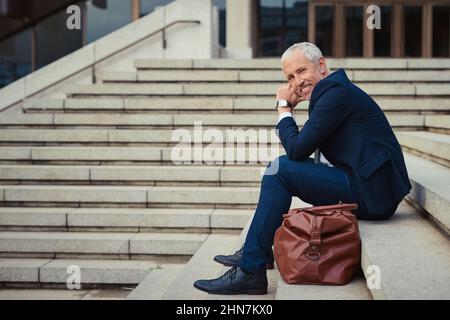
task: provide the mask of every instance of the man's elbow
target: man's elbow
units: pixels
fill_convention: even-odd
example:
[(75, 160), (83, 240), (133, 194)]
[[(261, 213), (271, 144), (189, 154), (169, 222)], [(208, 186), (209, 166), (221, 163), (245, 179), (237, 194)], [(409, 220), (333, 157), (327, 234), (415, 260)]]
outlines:
[(286, 154), (289, 159), (293, 161), (302, 161), (306, 160), (309, 156), (308, 154), (303, 152), (299, 152), (299, 150), (295, 148), (289, 148), (286, 150)]

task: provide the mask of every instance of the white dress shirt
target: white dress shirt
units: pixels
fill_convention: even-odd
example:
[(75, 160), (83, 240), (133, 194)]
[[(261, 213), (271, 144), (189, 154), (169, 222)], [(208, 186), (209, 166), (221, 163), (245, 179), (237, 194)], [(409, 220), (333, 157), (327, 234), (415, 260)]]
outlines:
[(293, 114), (290, 112), (283, 112), (279, 114), (279, 118), (278, 123), (283, 119), (287, 117), (293, 117)]

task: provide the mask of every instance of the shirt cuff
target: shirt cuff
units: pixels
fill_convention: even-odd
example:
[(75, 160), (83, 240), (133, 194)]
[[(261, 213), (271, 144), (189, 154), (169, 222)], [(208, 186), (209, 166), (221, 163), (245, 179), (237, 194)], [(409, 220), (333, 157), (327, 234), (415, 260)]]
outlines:
[(278, 124), (282, 119), (283, 119), (287, 117), (293, 117), (293, 116), (291, 112), (282, 112), (279, 116)]

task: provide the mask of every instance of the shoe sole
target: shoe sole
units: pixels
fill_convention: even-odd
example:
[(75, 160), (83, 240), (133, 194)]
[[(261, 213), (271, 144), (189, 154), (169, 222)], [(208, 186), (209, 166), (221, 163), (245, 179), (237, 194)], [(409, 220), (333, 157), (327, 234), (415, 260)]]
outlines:
[[(227, 267), (238, 267), (238, 265), (236, 264), (230, 264), (219, 261), (215, 259), (214, 260), (214, 261), (223, 265)], [(273, 270), (274, 268), (274, 263), (270, 263), (272, 264), (266, 264), (266, 269), (269, 270)]]
[(212, 295), (237, 295), (241, 294), (254, 295), (264, 295), (268, 293), (267, 290), (268, 289), (256, 289), (244, 290), (236, 292), (215, 292), (209, 291), (199, 287), (194, 284), (193, 286), (197, 289)]

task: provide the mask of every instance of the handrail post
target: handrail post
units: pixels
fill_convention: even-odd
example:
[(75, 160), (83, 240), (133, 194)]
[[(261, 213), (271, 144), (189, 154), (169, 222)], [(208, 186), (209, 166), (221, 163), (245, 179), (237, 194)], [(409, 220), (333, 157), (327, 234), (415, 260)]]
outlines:
[(165, 30), (167, 29), (163, 28), (162, 31), (162, 43), (163, 49), (164, 51), (167, 47), (166, 38), (166, 34)]

